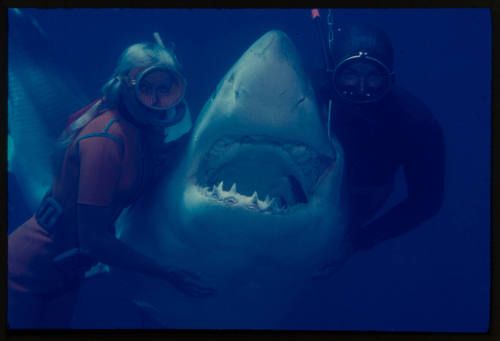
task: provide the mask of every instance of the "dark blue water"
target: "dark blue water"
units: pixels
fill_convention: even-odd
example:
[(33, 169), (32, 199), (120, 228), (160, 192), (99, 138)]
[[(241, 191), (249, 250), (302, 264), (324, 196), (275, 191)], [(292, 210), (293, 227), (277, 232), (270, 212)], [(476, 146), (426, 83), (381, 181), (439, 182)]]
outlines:
[[(438, 215), (407, 235), (387, 242), (366, 253), (355, 255), (331, 281), (325, 282), (332, 294), (330, 308), (320, 314), (324, 320), (309, 321), (312, 328), (327, 325), (329, 329), (486, 332), (489, 324), (490, 294), (490, 253), (491, 53), (491, 27), (489, 10), (480, 9), (410, 10), (343, 10), (334, 11), (336, 24), (362, 22), (377, 25), (388, 33), (394, 45), (396, 81), (427, 104), (443, 127), (446, 146), (446, 192), (443, 206)], [(251, 44), (268, 30), (277, 29), (286, 32), (298, 48), (308, 68), (321, 67), (322, 63), (318, 38), (308, 10), (68, 10), (32, 10), (24, 11), (36, 18), (49, 37), (61, 66), (68, 68), (90, 99), (99, 96), (101, 86), (111, 75), (118, 57), (124, 48), (139, 41), (152, 40), (152, 33), (158, 31), (164, 40), (173, 40), (188, 83), (187, 100), (196, 116), (222, 76)], [(392, 201), (396, 202), (406, 192), (401, 177)]]

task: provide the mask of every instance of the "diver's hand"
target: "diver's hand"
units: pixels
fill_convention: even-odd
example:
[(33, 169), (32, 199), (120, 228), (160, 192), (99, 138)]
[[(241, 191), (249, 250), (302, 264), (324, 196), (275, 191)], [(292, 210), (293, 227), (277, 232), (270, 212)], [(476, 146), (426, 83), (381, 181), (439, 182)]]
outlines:
[(348, 260), (355, 252), (355, 249), (351, 241), (345, 240), (342, 245), (329, 262), (320, 269), (313, 275), (313, 279), (327, 279), (337, 272)]
[(168, 267), (167, 272), (167, 280), (177, 289), (181, 291), (187, 295), (195, 297), (203, 297), (213, 295), (215, 291), (213, 287), (208, 285), (204, 283), (200, 276), (184, 270), (174, 267)]

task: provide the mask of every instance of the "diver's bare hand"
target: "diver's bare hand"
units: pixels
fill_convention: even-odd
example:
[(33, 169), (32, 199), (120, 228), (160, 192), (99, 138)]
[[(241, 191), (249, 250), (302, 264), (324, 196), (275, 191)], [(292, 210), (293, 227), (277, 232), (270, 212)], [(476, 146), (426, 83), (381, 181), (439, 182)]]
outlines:
[(167, 280), (177, 289), (181, 291), (187, 295), (195, 297), (203, 297), (213, 295), (215, 291), (215, 289), (207, 284), (203, 283), (201, 277), (188, 271), (184, 270), (174, 267), (169, 267), (167, 271)]

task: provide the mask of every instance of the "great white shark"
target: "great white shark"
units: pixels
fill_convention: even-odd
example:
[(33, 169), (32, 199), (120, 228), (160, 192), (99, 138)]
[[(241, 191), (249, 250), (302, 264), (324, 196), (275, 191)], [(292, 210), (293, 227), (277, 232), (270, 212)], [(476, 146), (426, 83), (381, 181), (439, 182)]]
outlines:
[(154, 192), (142, 199), (119, 223), (119, 238), (152, 257), (200, 273), (215, 285), (217, 293), (213, 298), (194, 299), (177, 292), (164, 283), (149, 279), (139, 296), (146, 301), (154, 303), (170, 326), (182, 328), (277, 328), (284, 313), (291, 308), (290, 301), (303, 286), (315, 287), (310, 280), (314, 271), (323, 266), (328, 254), (338, 247), (344, 230), (341, 188), (343, 169), (343, 152), (338, 143), (329, 141), (324, 122), (321, 118), (313, 89), (298, 52), (287, 35), (280, 31), (270, 31), (252, 44), (223, 78), (198, 117), (187, 149), (177, 169), (159, 182)]
[[(115, 269), (102, 277), (96, 276), (83, 281), (74, 321), (77, 328), (127, 327), (127, 322), (114, 324), (112, 316), (120, 316), (121, 302), (110, 299), (115, 291), (123, 290), (125, 299), (135, 302), (156, 319), (161, 327), (176, 328), (274, 329), (287, 327), (286, 316), (294, 307), (294, 297), (317, 290), (311, 276), (340, 245), (345, 226), (341, 187), (343, 175), (343, 151), (335, 139), (329, 140), (325, 125), (321, 118), (313, 89), (298, 52), (287, 35), (279, 31), (272, 31), (265, 34), (246, 51), (222, 79), (197, 118), (189, 141), (175, 167), (163, 175), (155, 187), (121, 215), (117, 223), (117, 237), (134, 248), (167, 265), (171, 264), (200, 274), (205, 281), (215, 286), (216, 292), (213, 296), (201, 298), (190, 297), (175, 289), (167, 282)], [(34, 208), (50, 185), (52, 175), (49, 157), (66, 116), (88, 102), (69, 77), (61, 77), (47, 53), (47, 61), (26, 54), (39, 39), (33, 39), (29, 44), (9, 38), (9, 168), (22, 185), (23, 194)], [(35, 96), (37, 88), (43, 94), (49, 87), (54, 97)], [(9, 12), (9, 20), (18, 14)]]

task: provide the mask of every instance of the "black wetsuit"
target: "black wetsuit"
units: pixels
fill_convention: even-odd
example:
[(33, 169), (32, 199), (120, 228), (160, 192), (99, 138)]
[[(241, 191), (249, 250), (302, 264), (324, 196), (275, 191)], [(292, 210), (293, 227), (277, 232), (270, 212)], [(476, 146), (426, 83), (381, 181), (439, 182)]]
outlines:
[[(444, 188), (444, 141), (441, 127), (430, 111), (420, 100), (401, 88), (394, 86), (390, 94), (370, 109), (357, 111), (351, 106), (338, 100), (333, 104), (332, 121), (332, 131), (344, 149), (345, 171), (344, 191), (349, 209), (350, 224), (347, 230), (347, 236), (352, 241), (354, 249), (368, 249), (383, 241), (400, 235), (416, 227), (438, 211), (442, 204)], [(408, 197), (382, 215), (371, 220), (379, 212), (389, 195), (393, 192), (396, 172), (402, 166), (407, 186)], [(328, 99), (323, 97), (323, 103)]]

